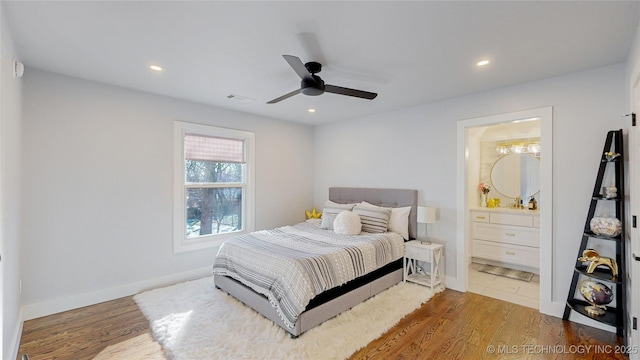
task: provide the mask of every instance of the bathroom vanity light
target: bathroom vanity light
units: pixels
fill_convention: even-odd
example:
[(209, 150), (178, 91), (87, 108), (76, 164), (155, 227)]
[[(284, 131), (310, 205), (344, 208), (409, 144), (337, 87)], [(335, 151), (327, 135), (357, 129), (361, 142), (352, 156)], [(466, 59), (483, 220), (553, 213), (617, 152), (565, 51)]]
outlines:
[(496, 148), (496, 152), (500, 154), (509, 154), (511, 150), (509, 146), (508, 148), (506, 145), (500, 145)]
[(538, 143), (528, 144), (527, 151), (530, 153), (539, 153), (540, 151), (540, 144)]
[(499, 144), (496, 148), (496, 152), (499, 154), (504, 155), (512, 153), (529, 153), (535, 155), (540, 152), (540, 146), (539, 142), (515, 141), (513, 142), (507, 142)]
[(511, 146), (511, 151), (514, 153), (523, 153), (525, 148), (524, 145), (520, 144), (515, 144)]

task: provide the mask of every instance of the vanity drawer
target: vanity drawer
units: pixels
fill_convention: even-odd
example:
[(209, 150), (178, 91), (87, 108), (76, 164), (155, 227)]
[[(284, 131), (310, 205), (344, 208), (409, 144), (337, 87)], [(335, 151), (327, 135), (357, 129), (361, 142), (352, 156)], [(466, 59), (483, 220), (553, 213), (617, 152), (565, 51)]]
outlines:
[(473, 256), (486, 259), (507, 263), (510, 263), (535, 268), (539, 268), (539, 249), (529, 247), (489, 242), (491, 241), (475, 240), (473, 242)]
[(480, 223), (472, 223), (472, 229), (473, 239), (486, 240), (496, 242), (503, 244), (511, 244), (539, 248), (539, 230), (535, 228), (517, 227), (513, 226), (499, 225)]
[(488, 223), (490, 220), (490, 214), (487, 212), (480, 212), (472, 211), (471, 214), (471, 220), (474, 222), (481, 222)]
[(490, 213), (490, 223), (509, 225), (522, 226), (533, 227), (533, 217), (530, 215), (520, 215), (497, 213)]
[(540, 220), (539, 216), (533, 216), (533, 226), (537, 228), (541, 227), (540, 226)]

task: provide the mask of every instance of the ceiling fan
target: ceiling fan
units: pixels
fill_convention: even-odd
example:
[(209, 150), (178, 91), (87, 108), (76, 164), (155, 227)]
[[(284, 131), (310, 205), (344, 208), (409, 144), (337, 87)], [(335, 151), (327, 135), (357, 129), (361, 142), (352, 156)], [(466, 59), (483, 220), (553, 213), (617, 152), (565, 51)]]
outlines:
[(298, 57), (290, 55), (283, 55), (284, 58), (298, 75), (301, 79), (301, 84), (300, 88), (270, 101), (266, 104), (272, 104), (276, 103), (300, 93), (307, 95), (314, 96), (320, 95), (326, 92), (349, 96), (357, 97), (372, 100), (377, 96), (377, 93), (370, 92), (326, 84), (317, 74), (322, 70), (322, 64), (315, 62), (308, 62), (304, 65)]

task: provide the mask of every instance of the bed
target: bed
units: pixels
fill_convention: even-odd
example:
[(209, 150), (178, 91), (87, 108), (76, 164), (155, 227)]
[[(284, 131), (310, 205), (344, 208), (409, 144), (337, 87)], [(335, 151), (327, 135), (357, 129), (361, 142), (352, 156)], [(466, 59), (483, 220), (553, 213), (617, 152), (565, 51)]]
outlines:
[[(274, 322), (295, 338), (310, 329), (369, 298), (402, 281), (402, 255), (403, 241), (415, 239), (417, 231), (417, 191), (405, 189), (382, 189), (331, 187), (329, 191), (329, 201), (340, 204), (366, 203), (391, 208), (409, 208), (406, 232), (401, 236), (394, 232), (375, 236), (367, 234), (357, 236), (359, 242), (361, 236), (367, 250), (338, 249), (343, 255), (336, 255), (335, 263), (325, 264), (325, 260), (308, 260), (307, 267), (321, 268), (317, 272), (323, 274), (309, 278), (289, 269), (278, 275), (272, 275), (272, 269), (292, 265), (288, 258), (282, 259), (283, 263), (256, 266), (270, 269), (267, 274), (243, 273), (247, 266), (247, 262), (232, 271), (234, 258), (247, 258), (238, 256), (241, 246), (263, 246), (260, 252), (251, 253), (257, 263), (262, 252), (276, 248), (280, 252), (269, 257), (280, 259), (286, 251), (288, 256), (298, 257), (299, 251), (280, 249), (280, 244), (272, 245), (268, 243), (248, 244), (259, 238), (269, 239), (277, 235), (291, 242), (298, 241), (298, 235), (323, 240), (328, 238), (339, 243), (343, 241), (332, 229), (320, 229), (318, 224), (307, 222), (286, 227), (239, 236), (222, 246), (214, 263), (214, 279), (216, 287), (228, 293)], [(276, 291), (281, 287), (289, 287), (289, 282), (301, 282), (300, 286), (322, 292), (302, 295), (295, 291), (293, 295)], [(356, 260), (358, 266), (341, 264), (345, 259), (361, 253)], [(352, 272), (350, 281), (345, 272)]]

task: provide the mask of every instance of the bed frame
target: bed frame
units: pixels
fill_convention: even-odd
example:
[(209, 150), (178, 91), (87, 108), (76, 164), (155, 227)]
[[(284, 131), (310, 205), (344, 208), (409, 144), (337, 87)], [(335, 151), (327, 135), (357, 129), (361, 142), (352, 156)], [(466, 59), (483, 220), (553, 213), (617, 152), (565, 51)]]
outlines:
[[(300, 314), (293, 328), (288, 328), (265, 296), (257, 293), (235, 280), (224, 276), (214, 275), (214, 281), (216, 286), (268, 318), (288, 332), (295, 338), (310, 329), (402, 281), (402, 258), (372, 273), (351, 281), (343, 286), (351, 285), (352, 290), (345, 293), (339, 291), (328, 296), (317, 295), (323, 300), (310, 303), (306, 310)], [(410, 239), (415, 239), (417, 232), (417, 190), (395, 189), (351, 188), (333, 187), (329, 189), (329, 200), (340, 203), (351, 203), (365, 201), (376, 205), (392, 207), (412, 206), (409, 218), (409, 231)]]

